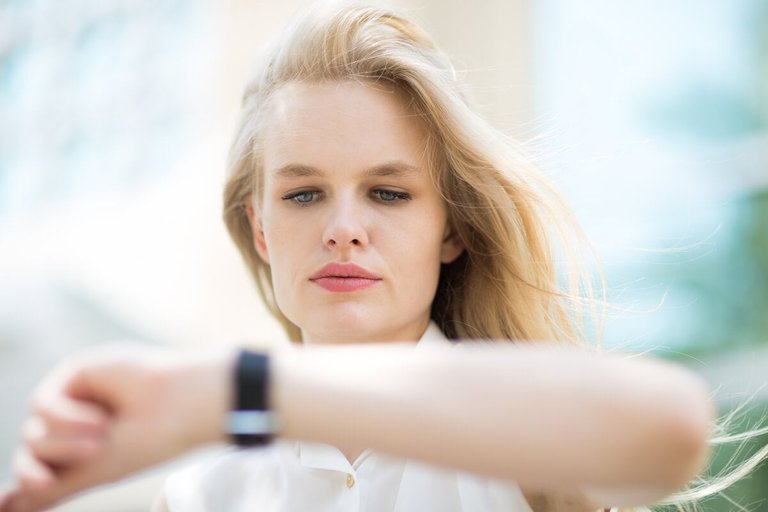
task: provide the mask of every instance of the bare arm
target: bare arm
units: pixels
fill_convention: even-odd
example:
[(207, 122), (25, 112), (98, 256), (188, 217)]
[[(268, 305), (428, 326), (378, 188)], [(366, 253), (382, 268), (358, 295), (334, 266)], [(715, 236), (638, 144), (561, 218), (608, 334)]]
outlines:
[(529, 489), (548, 491), (580, 489), (598, 506), (634, 505), (659, 500), (685, 484), (701, 467), (707, 455), (707, 440), (714, 410), (704, 386), (696, 377), (668, 363), (647, 359), (589, 354), (544, 346), (480, 345), (461, 350), (446, 349), (411, 355), (405, 347), (331, 348), (276, 358), (275, 404), (285, 423), (285, 436), (326, 442), (350, 449), (369, 447), (388, 453), (514, 480)]
[[(331, 443), (346, 451), (369, 447), (387, 453), (515, 480), (528, 489), (568, 493), (575, 489), (593, 489), (584, 494), (596, 507), (655, 501), (687, 482), (703, 463), (712, 407), (702, 383), (685, 371), (664, 362), (566, 351), (546, 346), (479, 345), (456, 350), (447, 348), (415, 353), (411, 344), (289, 350), (273, 355), (273, 406), (282, 419), (284, 437)], [(17, 470), (20, 479), (17, 491), (34, 505), (27, 508), (4, 508), (0, 510), (36, 510), (35, 506), (52, 503), (81, 489), (115, 479), (173, 457), (201, 443), (225, 440), (220, 425), (231, 400), (229, 374), (234, 354), (219, 354), (216, 358), (143, 350), (130, 357), (91, 356), (44, 384), (36, 418), (46, 417), (47, 435), (29, 434)], [(86, 400), (108, 411), (102, 450), (86, 458), (61, 449), (73, 440), (71, 434), (52, 451), (51, 438), (61, 428), (59, 404)]]

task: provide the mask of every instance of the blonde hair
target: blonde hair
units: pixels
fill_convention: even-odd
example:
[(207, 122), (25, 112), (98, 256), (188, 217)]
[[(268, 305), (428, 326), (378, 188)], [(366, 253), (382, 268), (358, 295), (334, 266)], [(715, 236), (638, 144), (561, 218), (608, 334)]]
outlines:
[[(586, 265), (594, 256), (568, 207), (534, 163), (515, 142), (490, 126), (468, 106), (453, 66), (421, 28), (404, 17), (383, 9), (352, 4), (315, 9), (295, 23), (271, 49), (261, 70), (248, 84), (243, 99), (242, 112), (228, 163), (229, 172), (224, 193), (224, 221), (246, 263), (269, 310), (279, 320), (291, 340), (300, 341), (300, 329), (283, 315), (274, 297), (270, 268), (257, 254), (246, 207), (253, 201), (257, 209), (264, 178), (260, 147), (271, 95), (285, 84), (296, 81), (311, 82), (353, 80), (388, 84), (400, 92), (427, 128), (430, 177), (447, 204), (449, 221), (467, 249), (454, 263), (443, 265), (431, 315), (449, 338), (460, 339), (554, 340), (590, 348), (599, 348), (604, 316), (602, 296), (598, 299), (593, 275), (602, 285), (602, 278), (595, 265)], [(718, 492), (758, 464), (764, 453), (714, 481), (695, 480), (696, 487), (665, 500), (665, 504), (680, 504)]]
[[(443, 266), (431, 315), (449, 338), (474, 338), (530, 340), (541, 339), (577, 342), (584, 340), (579, 289), (591, 291), (588, 279), (580, 279), (577, 262), (578, 230), (561, 198), (515, 144), (476, 115), (464, 99), (453, 67), (424, 31), (405, 18), (382, 9), (352, 5), (326, 13), (319, 11), (300, 20), (273, 48), (262, 71), (249, 83), (243, 99), (243, 110), (229, 162), (229, 175), (224, 194), (224, 220), (257, 283), (266, 305), (284, 327), (290, 339), (299, 340), (299, 329), (282, 314), (273, 295), (270, 269), (256, 254), (245, 205), (253, 197), (256, 202), (260, 199), (263, 172), (260, 155), (260, 135), (271, 94), (287, 82), (353, 80), (386, 83), (405, 95), (411, 109), (427, 126), (430, 177), (447, 204), (450, 222), (467, 249), (456, 262)], [(555, 264), (553, 241), (559, 238), (565, 242), (559, 248), (571, 265), (570, 279), (562, 279)]]

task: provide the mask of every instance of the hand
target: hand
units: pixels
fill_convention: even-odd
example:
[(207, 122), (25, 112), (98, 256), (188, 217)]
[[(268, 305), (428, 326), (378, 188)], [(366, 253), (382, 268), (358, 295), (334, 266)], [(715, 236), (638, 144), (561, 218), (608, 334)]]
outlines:
[(43, 381), (33, 398), (33, 411), (23, 428), (22, 442), (14, 461), (15, 483), (8, 489), (0, 492), (0, 512), (18, 512), (44, 509), (84, 489), (116, 480), (179, 455), (203, 443), (225, 440), (222, 423), (231, 401), (230, 371), (235, 357), (233, 352), (186, 355), (177, 352), (143, 347), (120, 346), (90, 351), (62, 363)]

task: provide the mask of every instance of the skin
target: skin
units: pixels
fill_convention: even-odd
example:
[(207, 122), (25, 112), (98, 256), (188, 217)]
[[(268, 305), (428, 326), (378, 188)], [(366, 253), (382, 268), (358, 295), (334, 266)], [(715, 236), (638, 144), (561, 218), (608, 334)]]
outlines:
[[(382, 88), (350, 81), (318, 84), (290, 83), (279, 90), (273, 99), (264, 146), (264, 195), (257, 215), (250, 209), (255, 245), (260, 256), (271, 268), (276, 298), (282, 312), (302, 330), (303, 342), (324, 344), (374, 341), (417, 340), (426, 329), (442, 263), (450, 263), (463, 252), (463, 244), (450, 232), (445, 205), (425, 169), (426, 134), (419, 120), (404, 108), (400, 95)], [(330, 262), (358, 264), (382, 279), (368, 289), (347, 293), (329, 292), (308, 279), (317, 271)]]
[[(281, 437), (334, 444), (351, 458), (363, 448), (519, 482), (535, 510), (582, 510), (652, 503), (677, 489), (698, 472), (706, 460), (713, 408), (707, 388), (690, 372), (659, 360), (570, 351), (550, 344), (473, 344), (439, 347), (417, 354), (411, 345), (392, 340), (417, 340), (425, 328), (441, 262), (453, 261), (464, 250), (446, 221), (445, 209), (423, 171), (424, 130), (395, 94), (367, 84), (345, 82), (322, 84), (290, 84), (275, 97), (267, 155), (264, 197), (249, 206), (255, 245), (261, 257), (271, 265), (279, 306), (301, 329), (305, 344), (272, 353), (271, 405), (282, 421)], [(64, 362), (40, 385), (14, 466), (17, 481), (0, 495), (0, 512), (40, 510), (88, 487), (115, 480), (206, 443), (226, 441), (221, 424), (230, 403), (233, 350), (220, 350), (212, 354), (182, 353), (141, 347), (88, 352)], [(381, 281), (361, 291), (340, 293), (319, 288), (308, 278), (330, 262), (354, 262), (379, 276)], [(417, 171), (405, 173), (380, 172), (395, 163)], [(298, 164), (313, 172), (295, 173)]]
[[(442, 263), (450, 263), (462, 253), (463, 245), (448, 225), (446, 207), (428, 174), (424, 155), (428, 137), (419, 119), (406, 109), (401, 94), (380, 86), (349, 81), (321, 83), (290, 82), (273, 95), (264, 144), (264, 190), (259, 209), (248, 208), (257, 253), (271, 268), (276, 299), (282, 312), (301, 329), (304, 344), (334, 344), (418, 340), (426, 329)], [(356, 264), (379, 278), (371, 287), (350, 292), (327, 291), (310, 278), (328, 263)], [(345, 453), (353, 461), (360, 450)]]
[[(84, 489), (115, 480), (177, 456), (201, 444), (225, 440), (220, 421), (232, 400), (227, 384), (234, 359), (234, 352), (185, 353), (134, 346), (107, 346), (73, 356), (62, 362), (43, 380), (31, 399), (31, 413), (22, 430), (23, 443), (17, 449), (13, 462), (15, 481), (0, 490), (0, 512), (28, 512), (46, 509)], [(203, 412), (196, 407), (199, 403), (207, 404)], [(201, 412), (209, 421), (200, 421)]]

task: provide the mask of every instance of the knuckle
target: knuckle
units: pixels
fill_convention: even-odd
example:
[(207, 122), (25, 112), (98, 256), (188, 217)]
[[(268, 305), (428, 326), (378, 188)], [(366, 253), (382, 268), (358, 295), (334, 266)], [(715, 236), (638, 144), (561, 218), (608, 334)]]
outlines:
[(12, 458), (11, 464), (11, 468), (14, 473), (18, 476), (21, 474), (24, 467), (24, 457), (22, 449), (18, 449), (14, 454)]
[(25, 421), (21, 430), (21, 437), (23, 442), (29, 444), (33, 444), (39, 441), (44, 435), (46, 429), (41, 420), (37, 417), (33, 416)]
[(46, 402), (41, 389), (38, 388), (33, 391), (28, 400), (28, 409), (34, 414), (41, 414), (45, 410), (46, 406)]

